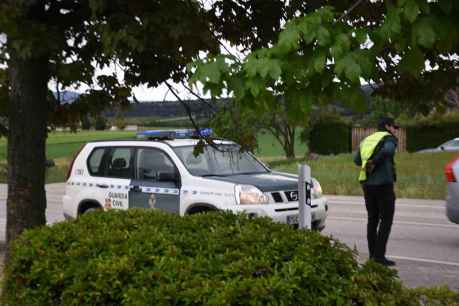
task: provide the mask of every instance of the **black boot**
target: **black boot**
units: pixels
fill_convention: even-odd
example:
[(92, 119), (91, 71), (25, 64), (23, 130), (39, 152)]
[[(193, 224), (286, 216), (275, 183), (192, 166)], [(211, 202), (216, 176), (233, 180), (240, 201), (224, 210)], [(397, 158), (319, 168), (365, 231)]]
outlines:
[(385, 257), (381, 258), (374, 258), (374, 261), (385, 266), (394, 266), (396, 265), (395, 261), (390, 260)]

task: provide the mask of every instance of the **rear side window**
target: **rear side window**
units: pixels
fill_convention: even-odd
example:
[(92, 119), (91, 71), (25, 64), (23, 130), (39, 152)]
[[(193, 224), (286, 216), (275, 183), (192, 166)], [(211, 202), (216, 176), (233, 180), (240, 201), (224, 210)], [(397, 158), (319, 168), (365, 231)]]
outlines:
[(130, 179), (134, 177), (134, 168), (133, 166), (135, 153), (135, 149), (126, 147), (113, 148), (96, 148), (91, 154), (88, 160), (88, 166), (90, 174), (94, 176), (99, 176)]
[(88, 166), (90, 174), (96, 176), (103, 176), (102, 160), (103, 157), (105, 152), (109, 150), (106, 148), (96, 148), (91, 154), (88, 160)]

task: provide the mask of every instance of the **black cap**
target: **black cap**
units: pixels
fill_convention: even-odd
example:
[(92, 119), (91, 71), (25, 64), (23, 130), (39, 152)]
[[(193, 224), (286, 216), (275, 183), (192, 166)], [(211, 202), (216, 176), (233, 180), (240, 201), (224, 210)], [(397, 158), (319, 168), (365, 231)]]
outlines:
[(397, 129), (399, 128), (399, 125), (395, 123), (395, 121), (393, 118), (389, 117), (381, 117), (378, 122), (378, 129), (381, 130), (385, 130), (385, 126), (388, 125), (393, 127)]

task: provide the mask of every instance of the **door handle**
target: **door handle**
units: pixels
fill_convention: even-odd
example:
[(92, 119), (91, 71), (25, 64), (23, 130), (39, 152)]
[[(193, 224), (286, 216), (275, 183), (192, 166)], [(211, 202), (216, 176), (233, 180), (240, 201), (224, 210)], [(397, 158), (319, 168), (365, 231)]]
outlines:
[(141, 192), (141, 190), (140, 186), (135, 185), (133, 186), (132, 186), (131, 190), (134, 192)]
[(106, 189), (106, 188), (110, 187), (108, 185), (104, 184), (96, 184), (97, 187)]

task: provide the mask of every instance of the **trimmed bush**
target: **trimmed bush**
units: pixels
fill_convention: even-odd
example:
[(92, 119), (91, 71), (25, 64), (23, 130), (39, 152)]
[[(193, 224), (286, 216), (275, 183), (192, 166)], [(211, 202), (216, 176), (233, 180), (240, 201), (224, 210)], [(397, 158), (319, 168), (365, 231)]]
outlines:
[(124, 130), (125, 129), (127, 125), (126, 120), (122, 115), (118, 116), (117, 116), (114, 121), (114, 125), (120, 130)]
[(223, 213), (202, 214), (183, 217), (152, 210), (133, 210), (89, 213), (76, 221), (59, 223), (49, 227), (25, 231), (12, 246), (11, 260), (5, 271), (3, 301), (5, 305), (265, 305), (419, 305), (413, 297), (417, 295), (403, 288), (396, 276), (396, 272), (374, 263), (359, 266), (352, 251), (340, 242), (311, 231), (299, 231), (285, 225), (273, 223), (265, 218), (250, 219), (246, 216)]
[(351, 152), (352, 136), (352, 129), (351, 125), (339, 117), (331, 114), (329, 115), (325, 115), (316, 122), (313, 125), (309, 135), (309, 144), (310, 152), (327, 155), (332, 154), (346, 153)]
[(95, 121), (94, 126), (95, 130), (105, 130), (107, 127), (107, 121), (104, 117), (100, 116), (99, 116), (95, 118)]
[(81, 118), (81, 126), (82, 130), (90, 130), (91, 128), (91, 122), (89, 118), (89, 116), (85, 115), (84, 114)]
[(454, 138), (459, 137), (459, 121), (455, 122), (421, 123), (414, 126), (410, 126), (406, 127), (407, 143), (407, 151), (412, 152), (427, 148), (431, 148), (436, 147), (445, 142)]

